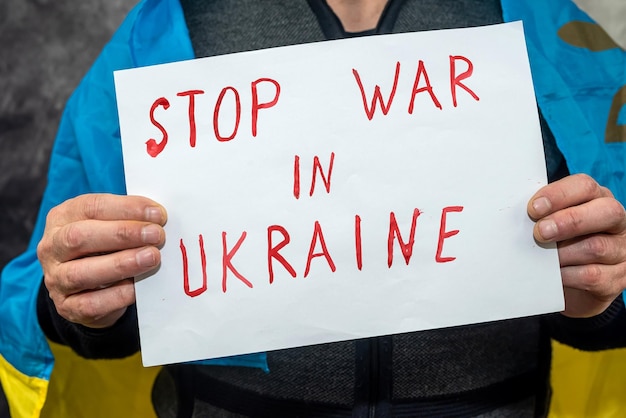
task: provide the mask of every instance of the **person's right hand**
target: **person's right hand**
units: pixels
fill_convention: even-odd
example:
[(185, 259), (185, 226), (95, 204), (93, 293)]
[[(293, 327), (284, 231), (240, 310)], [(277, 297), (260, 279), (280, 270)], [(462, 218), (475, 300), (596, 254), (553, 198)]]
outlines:
[(102, 328), (112, 326), (135, 301), (133, 277), (155, 269), (160, 263), (159, 247), (165, 242), (165, 233), (163, 229), (167, 216), (165, 209), (157, 203), (145, 197), (102, 194), (88, 194), (71, 199), (52, 209), (48, 214), (43, 236), (38, 245), (37, 253), (43, 269), (45, 284), (59, 314), (69, 321), (94, 328)]

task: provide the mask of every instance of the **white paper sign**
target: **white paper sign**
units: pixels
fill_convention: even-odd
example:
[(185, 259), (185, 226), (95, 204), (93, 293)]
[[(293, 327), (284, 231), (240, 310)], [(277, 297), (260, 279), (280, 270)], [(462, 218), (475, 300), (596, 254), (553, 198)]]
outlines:
[(542, 143), (521, 23), (488, 27), (369, 37), (271, 49), (123, 71), (115, 74), (128, 193), (149, 196), (168, 208), (167, 239), (158, 273), (135, 282), (144, 365), (164, 364), (517, 317), (562, 310), (563, 298), (556, 250), (537, 247), (526, 211), (527, 199), (546, 182)]

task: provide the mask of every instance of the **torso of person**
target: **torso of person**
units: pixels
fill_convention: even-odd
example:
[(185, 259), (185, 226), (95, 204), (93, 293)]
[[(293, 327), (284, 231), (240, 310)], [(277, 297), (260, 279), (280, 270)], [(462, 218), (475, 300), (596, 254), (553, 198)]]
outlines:
[[(504, 417), (541, 415), (545, 410), (548, 387), (549, 338), (542, 330), (542, 318), (530, 317), (475, 325), (334, 343), (268, 352), (269, 373), (256, 369), (238, 367), (186, 365), (166, 368), (155, 384), (153, 399), (158, 415), (164, 417), (182, 415), (220, 417), (260, 416), (273, 417), (341, 417), (493, 416)], [(182, 4), (196, 56), (203, 57), (250, 50), (357, 36), (485, 25), (503, 22), (499, 0), (390, 0), (386, 5), (376, 27), (356, 33), (347, 32), (325, 0), (207, 0), (203, 1), (183, 0)], [(547, 165), (554, 172), (561, 157), (553, 144), (548, 144)]]

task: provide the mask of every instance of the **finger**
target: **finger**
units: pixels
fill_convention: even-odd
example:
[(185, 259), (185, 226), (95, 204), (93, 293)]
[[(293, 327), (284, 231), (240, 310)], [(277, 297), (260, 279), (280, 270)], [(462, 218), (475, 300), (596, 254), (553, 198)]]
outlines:
[(601, 264), (612, 265), (619, 264), (626, 261), (626, 243), (623, 237), (607, 234), (594, 234), (577, 239), (560, 242), (558, 246), (558, 253), (561, 267), (570, 266), (575, 266), (589, 264)]
[(612, 193), (606, 188), (599, 185), (594, 179), (587, 175), (583, 174), (578, 174), (569, 176), (547, 185), (540, 189), (529, 201), (527, 209), (529, 215), (533, 220), (537, 220), (550, 214), (565, 208), (581, 204), (598, 198), (607, 197), (613, 197)]
[(81, 220), (93, 219), (98, 220), (134, 220), (151, 222), (164, 225), (167, 218), (167, 214), (163, 206), (152, 200), (142, 196), (130, 196), (107, 194), (86, 194), (68, 200), (52, 209), (48, 214), (47, 223), (51, 226), (58, 226)]
[(46, 285), (51, 292), (55, 291), (66, 296), (88, 290), (98, 289), (104, 286), (109, 286), (124, 279), (145, 273), (157, 267), (160, 262), (160, 251), (155, 247), (148, 246), (140, 248), (126, 250), (113, 253), (76, 259), (59, 265), (56, 270), (54, 276), (45, 275)]
[(612, 197), (603, 197), (594, 199), (585, 203), (559, 210), (539, 220), (534, 227), (534, 237), (541, 242), (561, 241), (580, 236), (601, 232), (618, 234), (626, 231), (626, 213), (622, 205)]
[(616, 265), (591, 264), (576, 266), (568, 266), (560, 268), (564, 287), (588, 292), (592, 297), (599, 301), (610, 301), (624, 289), (624, 277), (626, 277), (626, 263)]
[(165, 232), (161, 226), (153, 223), (134, 221), (114, 221), (85, 220), (65, 225), (56, 230), (52, 237), (50, 251), (54, 252), (55, 261), (63, 262), (90, 255), (110, 252), (150, 245), (162, 245), (165, 240)]
[(598, 298), (591, 293), (583, 290), (566, 287), (564, 288), (565, 302), (565, 309), (562, 313), (567, 316), (574, 318), (589, 318), (600, 314), (608, 308), (614, 299), (610, 297), (606, 298)]
[(135, 302), (135, 292), (133, 279), (126, 279), (108, 287), (96, 290), (87, 291), (71, 295), (60, 302), (56, 305), (58, 311), (61, 316), (70, 321), (94, 328), (108, 327), (114, 324), (124, 313), (127, 307)]

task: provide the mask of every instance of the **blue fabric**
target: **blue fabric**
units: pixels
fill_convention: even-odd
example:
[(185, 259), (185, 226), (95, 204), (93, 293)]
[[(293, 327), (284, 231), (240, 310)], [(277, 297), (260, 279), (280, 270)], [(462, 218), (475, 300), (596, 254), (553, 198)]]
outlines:
[[(587, 48), (572, 45), (559, 37), (558, 32), (564, 25), (576, 21), (594, 23), (592, 19), (582, 11), (570, 0), (539, 1), (535, 0), (502, 0), (505, 21), (523, 20), (537, 100), (572, 173), (585, 173), (591, 175), (601, 184), (608, 187), (622, 203), (626, 204), (626, 184), (624, 174), (626, 167), (626, 138), (622, 132), (622, 138), (607, 138), (606, 133), (611, 106), (618, 91), (626, 85), (626, 52), (618, 47), (594, 51)], [(626, 125), (626, 109), (622, 108), (617, 125)]]
[[(22, 374), (49, 380), (54, 361), (46, 339), (39, 326), (36, 314), (36, 300), (43, 273), (36, 256), (36, 247), (43, 233), (46, 215), (51, 208), (70, 198), (81, 194), (102, 192), (118, 194), (126, 194), (118, 119), (114, 88), (113, 72), (117, 70), (195, 58), (181, 7), (177, 0), (143, 0), (132, 10), (95, 62), (67, 103), (53, 148), (47, 186), (35, 228), (26, 252), (7, 265), (0, 276), (0, 354)], [(266, 353), (254, 354), (206, 361), (205, 364), (237, 365), (267, 369)]]
[[(572, 45), (557, 36), (559, 29), (572, 22), (596, 23), (570, 0), (539, 1), (535, 0), (501, 0), (505, 21), (523, 20), (537, 100), (544, 116), (551, 129), (572, 173), (585, 173), (591, 175), (601, 184), (609, 188), (622, 204), (626, 204), (626, 138), (623, 129), (621, 139), (606, 137), (610, 109), (619, 90), (626, 88), (626, 52), (618, 47), (596, 51)], [(626, 106), (618, 112), (617, 125), (626, 126)], [(622, 295), (626, 300), (626, 290)]]

